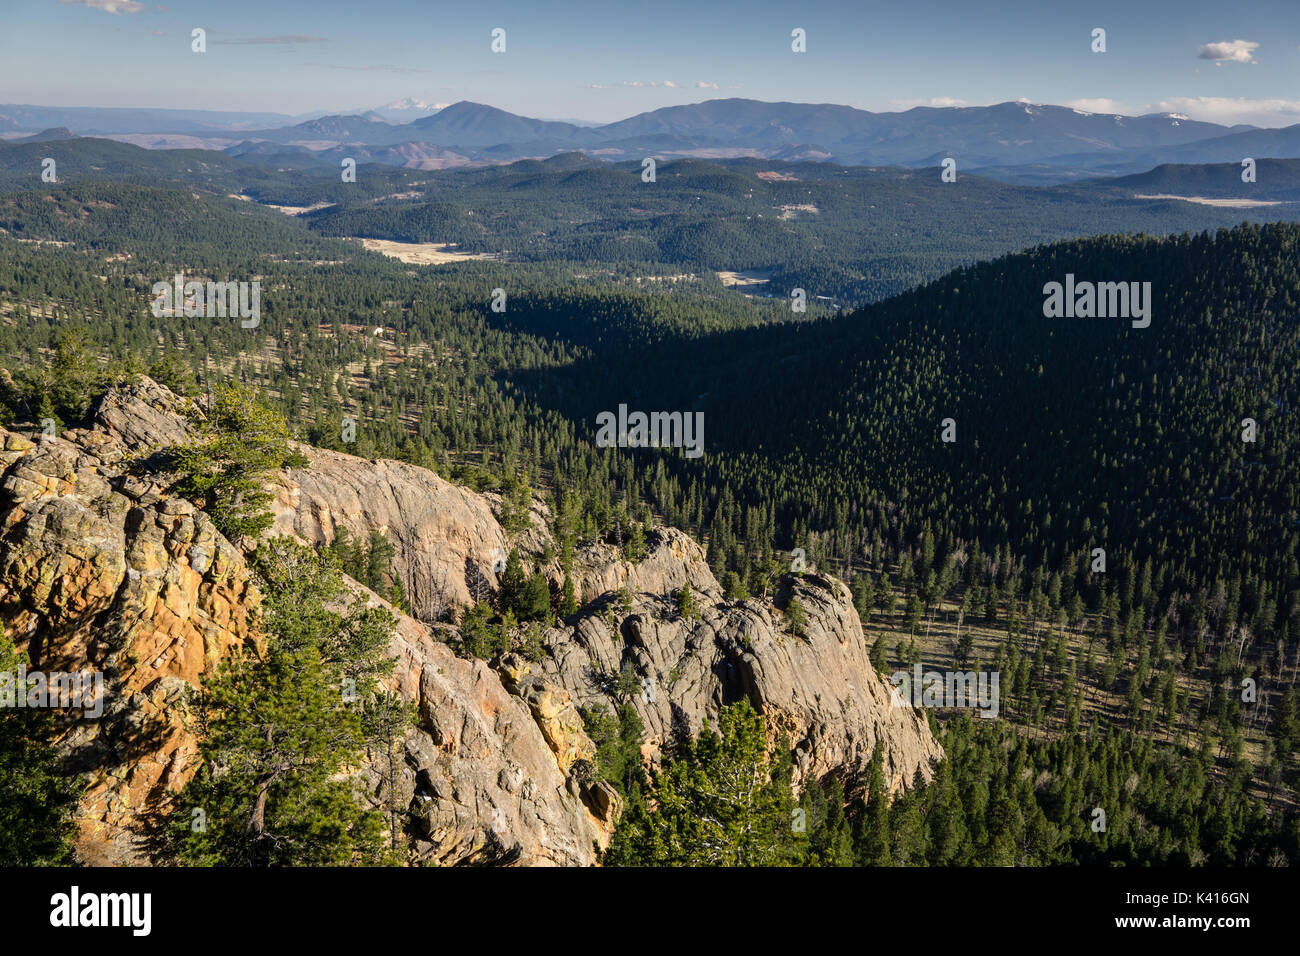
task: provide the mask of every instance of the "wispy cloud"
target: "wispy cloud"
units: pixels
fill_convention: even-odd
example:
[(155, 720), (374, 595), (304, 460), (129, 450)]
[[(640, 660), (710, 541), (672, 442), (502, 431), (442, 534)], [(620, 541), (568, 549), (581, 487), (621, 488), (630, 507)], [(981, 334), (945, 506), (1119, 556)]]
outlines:
[(233, 38), (225, 39), (216, 39), (211, 42), (220, 45), (293, 45), (329, 42), (325, 38), (315, 36), (293, 35), (280, 35), (278, 36)]
[(712, 89), (714, 90), (719, 89), (719, 85), (715, 82), (703, 81), (696, 81), (695, 87), (699, 89)]
[(115, 15), (131, 14), (138, 13), (146, 9), (145, 4), (131, 0), (58, 0), (62, 5), (83, 7), (100, 10)]
[[(594, 83), (587, 86), (591, 89), (640, 88), (667, 88), (674, 89), (681, 88), (681, 84), (672, 80), (656, 81), (649, 81), (633, 80), (607, 84)], [(701, 81), (697, 86), (703, 88), (717, 88), (716, 84), (707, 84)]]
[(1217, 62), (1216, 65), (1223, 62), (1256, 63), (1253, 54), (1260, 47), (1260, 43), (1238, 39), (1234, 40), (1208, 43), (1200, 47), (1198, 51), (1198, 58)]
[(891, 101), (894, 106), (901, 109), (909, 109), (917, 107), (964, 107), (969, 105), (967, 101), (957, 98), (943, 96), (930, 98), (912, 99), (896, 99)]
[(384, 64), (370, 65), (348, 65), (317, 62), (309, 62), (304, 65), (329, 69), (365, 72), (383, 72), (404, 75), (426, 74), (434, 72), (432, 69), (402, 67)]

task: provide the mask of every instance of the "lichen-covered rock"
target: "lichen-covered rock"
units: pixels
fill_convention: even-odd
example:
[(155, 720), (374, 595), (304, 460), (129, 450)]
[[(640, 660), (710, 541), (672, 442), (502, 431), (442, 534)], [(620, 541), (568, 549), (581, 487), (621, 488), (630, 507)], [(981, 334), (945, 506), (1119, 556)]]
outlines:
[[(105, 676), (105, 709), (100, 719), (69, 718), (59, 745), (91, 782), (78, 812), (77, 856), (85, 863), (107, 865), (149, 862), (149, 825), (197, 768), (198, 746), (186, 719), (185, 693), (239, 645), (260, 646), (260, 596), (243, 553), (226, 540), (190, 502), (166, 494), (164, 476), (127, 467), (193, 435), (179, 399), (146, 379), (139, 385), (109, 393), (99, 407), (93, 427), (38, 440), (0, 430), (0, 621), (39, 671), (98, 671)], [(423, 833), (415, 852), (421, 862), (455, 864), (478, 862), (590, 865), (612, 832), (618, 796), (574, 779), (573, 764), (595, 752), (563, 690), (533, 691), (530, 699), (510, 693), (486, 663), (458, 658), (422, 624), (399, 613), (391, 686), (419, 706), (420, 721), (404, 739), (400, 789)], [(446, 484), (447, 499), (479, 521), (486, 540), (505, 542), (486, 501)], [(384, 603), (360, 585), (349, 581), (354, 592), (375, 603)], [(347, 459), (358, 473), (368, 463)], [(373, 783), (376, 768), (363, 768)]]
[(194, 684), (234, 647), (256, 640), (259, 599), (242, 556), (190, 502), (164, 497), (152, 481), (128, 478), (122, 461), (145, 454), (189, 432), (171, 393), (146, 379), (138, 386), (108, 395), (96, 411), (96, 427), (32, 441), (4, 431), (3, 473), (0, 477), (0, 617), (8, 634), (31, 657), (33, 670), (100, 673), (103, 681), (103, 712), (98, 720), (78, 719), (62, 740), (65, 751), (90, 776), (79, 819), (78, 855), (84, 862), (102, 864), (133, 862), (144, 852), (140, 821), (168, 789), (189, 778), (196, 748), (183, 723), (179, 702), (183, 687)]

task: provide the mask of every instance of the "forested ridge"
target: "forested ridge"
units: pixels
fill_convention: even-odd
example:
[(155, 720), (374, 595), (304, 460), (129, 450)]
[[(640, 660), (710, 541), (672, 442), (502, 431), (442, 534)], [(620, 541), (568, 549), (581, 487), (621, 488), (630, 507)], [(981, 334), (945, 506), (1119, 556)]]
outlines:
[[(798, 798), (820, 825), (803, 843), (773, 835), (768, 862), (947, 863), (1273, 863), (1297, 856), (1294, 685), (1300, 648), (1300, 505), (1295, 464), (1300, 226), (1281, 224), (1159, 238), (1111, 234), (1050, 245), (959, 269), (897, 297), (839, 316), (725, 292), (716, 284), (636, 286), (637, 262), (563, 262), (475, 262), (433, 268), (404, 266), (312, 230), (324, 228), (242, 201), (156, 186), (80, 181), (0, 195), (0, 330), (5, 425), (35, 429), (44, 417), (71, 428), (109, 382), (143, 372), (195, 396), (234, 379), (259, 388), (301, 438), (357, 454), (406, 458), (478, 489), (548, 495), (561, 543), (603, 539), (632, 549), (654, 523), (677, 524), (699, 537), (731, 595), (768, 592), (790, 569), (792, 548), (849, 581), (881, 671), (907, 664), (977, 666), (1003, 674), (1004, 721), (943, 720), (948, 758), (935, 781), (895, 800), (883, 817), (870, 780), (829, 781)], [(705, 412), (705, 456), (696, 462), (672, 451), (595, 448), (594, 415), (619, 406)], [(153, 317), (148, 289), (178, 271), (195, 279), (260, 279), (264, 315), (255, 331), (223, 319)], [(1151, 281), (1152, 325), (1134, 330), (1126, 319), (1045, 319), (1042, 286), (1069, 273), (1093, 281)], [(610, 862), (687, 862), (657, 837), (653, 811), (634, 796), (648, 781), (615, 771), (631, 810)], [(684, 787), (719, 764), (707, 747), (676, 754)], [(766, 820), (788, 820), (795, 798), (781, 788), (779, 753)], [(618, 722), (605, 738), (604, 763), (627, 766)], [(1088, 828), (1090, 810), (1109, 807), (1105, 838)], [(704, 244), (681, 254), (704, 269), (715, 267)], [(356, 442), (339, 438), (344, 415), (358, 419)], [(956, 443), (940, 441), (943, 418), (955, 419)], [(1257, 442), (1242, 442), (1242, 419), (1257, 421)], [(508, 293), (503, 314), (490, 309), (494, 288)], [(731, 172), (694, 187), (732, 188)], [(1093, 571), (1093, 548), (1106, 549), (1106, 572)], [(744, 750), (743, 715), (728, 730)], [(1257, 700), (1242, 699), (1245, 679), (1257, 683)]]
[[(1049, 187), (1015, 186), (959, 171), (955, 182), (942, 182), (938, 168), (861, 167), (751, 159), (708, 161), (686, 159), (658, 164), (653, 182), (643, 182), (641, 162), (606, 163), (578, 152), (490, 167), (428, 171), (364, 164), (353, 182), (342, 182), (337, 165), (293, 154), (231, 156), (202, 150), (146, 150), (105, 139), (0, 145), (0, 184), (9, 188), (8, 202), (22, 205), (0, 227), (27, 238), (59, 238), (56, 221), (30, 204), (31, 198), (62, 193), (34, 176), (45, 156), (56, 160), (60, 184), (74, 190), (110, 180), (124, 185), (184, 190), (218, 201), (236, 195), (305, 211), (299, 224), (320, 235), (455, 244), (463, 251), (499, 255), (523, 264), (578, 263), (640, 274), (688, 272), (713, 292), (715, 271), (753, 271), (767, 278), (763, 293), (785, 298), (795, 287), (847, 307), (901, 293), (954, 268), (1052, 240), (1117, 232), (1167, 233), (1294, 218), (1290, 205), (1224, 209), (1166, 199), (1134, 199), (1135, 194), (1183, 189), (1196, 196), (1207, 178), (1216, 185), (1208, 194), (1238, 198), (1293, 198), (1295, 177), (1291, 162), (1264, 160), (1258, 186), (1226, 183), (1220, 167), (1163, 167), (1151, 188), (1137, 177)], [(112, 213), (88, 221), (103, 223), (99, 238), (150, 239)]]

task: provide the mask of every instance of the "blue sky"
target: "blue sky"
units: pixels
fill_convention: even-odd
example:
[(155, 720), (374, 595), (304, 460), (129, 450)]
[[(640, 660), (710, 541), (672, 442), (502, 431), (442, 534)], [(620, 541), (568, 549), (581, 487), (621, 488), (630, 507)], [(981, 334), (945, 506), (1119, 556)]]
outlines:
[[(437, 104), (469, 99), (530, 116), (606, 122), (658, 107), (724, 97), (842, 103), (878, 112), (919, 105), (980, 105), (1018, 99), (1118, 112), (1173, 111), (1206, 120), (1276, 126), (1300, 122), (1300, 0), (1089, 0), (857, 0), (853, 2), (545, 2), (469, 2), (199, 0), (0, 0), (0, 102), (64, 106), (114, 106), (241, 110), (354, 112), (408, 96)], [(790, 52), (790, 31), (797, 26), (807, 30), (807, 54)], [(190, 52), (191, 28), (208, 30), (207, 53)], [(1092, 28), (1107, 29), (1107, 53), (1089, 50)], [(490, 30), (506, 29), (507, 53), (490, 52)]]

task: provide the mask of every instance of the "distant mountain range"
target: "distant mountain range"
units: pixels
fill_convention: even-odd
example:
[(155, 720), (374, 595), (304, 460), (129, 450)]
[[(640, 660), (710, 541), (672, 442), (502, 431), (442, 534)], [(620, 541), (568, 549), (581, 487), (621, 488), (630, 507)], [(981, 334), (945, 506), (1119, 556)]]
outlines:
[(920, 107), (897, 113), (876, 113), (836, 104), (771, 103), (746, 99), (723, 99), (659, 109), (602, 126), (529, 118), (467, 100), (447, 106), (406, 99), (358, 114), (287, 117), (277, 114), (216, 113), (209, 111), (65, 109), (0, 105), (0, 129), (9, 136), (61, 126), (83, 134), (107, 135), (150, 146), (169, 145), (159, 134), (205, 138), (237, 155), (313, 152), (328, 160), (342, 154), (363, 161), (421, 168), (498, 163), (579, 150), (604, 159), (753, 157), (787, 160), (826, 160), (845, 165), (930, 166), (951, 155), (960, 169), (1011, 181), (1047, 183), (1142, 172), (1160, 164), (1240, 162), (1243, 157), (1300, 158), (1300, 125), (1277, 129), (1213, 124), (1169, 113), (1128, 116), (1012, 101), (985, 107)]
[(449, 104), (430, 104), (423, 101), (411, 98), (404, 98), (392, 103), (366, 111), (363, 116), (368, 119), (397, 124), (409, 123), (413, 120), (431, 115), (446, 107)]

